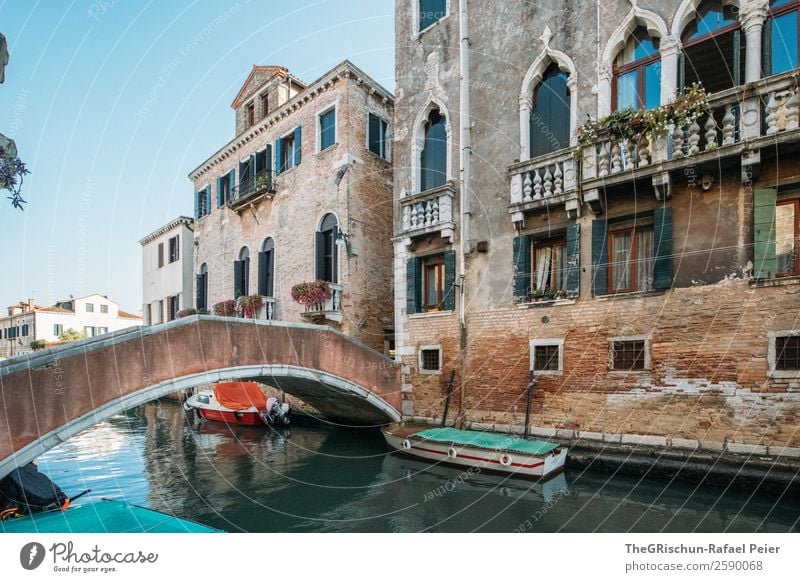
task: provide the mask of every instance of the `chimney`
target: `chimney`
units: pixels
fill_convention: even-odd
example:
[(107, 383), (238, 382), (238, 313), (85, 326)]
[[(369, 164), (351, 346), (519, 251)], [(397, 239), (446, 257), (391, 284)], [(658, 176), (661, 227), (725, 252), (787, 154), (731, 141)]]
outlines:
[(35, 301), (33, 298), (29, 298), (28, 301), (28, 311), (33, 311), (35, 308)]

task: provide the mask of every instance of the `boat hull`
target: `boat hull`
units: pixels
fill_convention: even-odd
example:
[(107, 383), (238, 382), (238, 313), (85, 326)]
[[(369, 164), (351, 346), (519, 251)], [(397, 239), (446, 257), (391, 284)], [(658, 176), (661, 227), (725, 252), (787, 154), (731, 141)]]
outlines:
[(547, 455), (534, 456), (514, 451), (492, 450), (456, 444), (437, 442), (416, 438), (411, 434), (396, 433), (389, 429), (384, 429), (383, 434), (390, 447), (403, 454), (412, 457), (464, 468), (474, 468), (483, 471), (536, 479), (550, 478), (563, 470), (567, 454), (567, 448), (560, 448)]
[(263, 426), (266, 424), (258, 412), (252, 412), (226, 411), (198, 408), (196, 409), (200, 417), (207, 420), (245, 426)]

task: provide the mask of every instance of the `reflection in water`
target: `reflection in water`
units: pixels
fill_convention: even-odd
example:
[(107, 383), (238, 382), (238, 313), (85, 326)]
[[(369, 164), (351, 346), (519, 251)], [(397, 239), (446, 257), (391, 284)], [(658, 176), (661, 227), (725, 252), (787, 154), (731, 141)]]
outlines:
[(90, 487), (94, 491), (76, 503), (80, 504), (104, 497), (125, 500), (230, 531), (282, 532), (287, 531), (360, 531), (364, 532), (469, 531), (638, 531), (760, 531), (781, 532), (797, 530), (800, 507), (794, 501), (715, 488), (589, 472), (571, 472), (542, 483), (429, 464), (388, 453), (380, 434), (374, 431), (332, 431), (320, 428), (295, 427), (290, 430), (233, 426), (187, 418), (178, 404), (151, 403), (91, 428), (44, 455), (38, 463), (69, 495)]

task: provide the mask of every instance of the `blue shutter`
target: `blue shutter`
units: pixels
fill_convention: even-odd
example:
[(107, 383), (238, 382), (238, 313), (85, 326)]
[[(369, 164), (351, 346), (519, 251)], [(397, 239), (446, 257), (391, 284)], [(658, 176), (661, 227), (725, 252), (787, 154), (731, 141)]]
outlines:
[(448, 311), (455, 311), (456, 286), (455, 284), (456, 278), (456, 253), (452, 250), (444, 252), (444, 287), (443, 310)]
[(195, 202), (194, 215), (195, 219), (199, 219), (200, 217), (200, 207), (199, 209), (200, 194), (199, 192), (195, 192)]
[(229, 185), (228, 200), (224, 201), (227, 202), (234, 199), (235, 185), (236, 187), (235, 180), (235, 171), (236, 170), (232, 169), (229, 174)]
[(300, 165), (301, 161), (301, 127), (299, 126), (294, 129), (294, 153), (295, 165)]
[(567, 267), (567, 271), (565, 275), (565, 288), (568, 299), (575, 299), (579, 297), (580, 293), (580, 224), (570, 224), (567, 228), (566, 239)]
[(272, 169), (272, 148), (271, 144), (267, 144), (265, 152), (265, 169), (267, 173), (271, 173)]
[(420, 260), (416, 258), (411, 258), (407, 260), (407, 315), (418, 313), (420, 310), (421, 279), (420, 274)]
[(234, 263), (234, 298), (237, 299), (244, 294), (243, 285), (243, 261), (236, 260)]
[(321, 280), (325, 278), (325, 236), (323, 232), (317, 231), (315, 234), (315, 247), (316, 279)]
[(221, 177), (217, 179), (217, 208), (221, 208), (224, 204), (223, 197), (223, 180), (227, 179), (227, 177)]
[(205, 210), (204, 214), (210, 214), (211, 210), (211, 187), (209, 184), (206, 188), (205, 195)]
[(592, 289), (595, 296), (608, 294), (608, 228), (607, 221), (602, 219), (597, 219), (592, 222), (592, 246), (591, 250), (593, 275), (592, 280)]
[(515, 303), (524, 302), (528, 300), (531, 287), (531, 244), (528, 236), (518, 236), (513, 239), (513, 245), (512, 250), (514, 270), (513, 290), (514, 300)]
[(663, 207), (655, 209), (654, 216), (654, 255), (653, 288), (657, 290), (663, 290), (671, 288), (673, 276), (672, 261), (672, 251), (673, 247), (672, 242), (673, 227), (672, 220), (672, 207)]
[(284, 171), (283, 165), (283, 143), (282, 139), (278, 139), (275, 143), (275, 170), (276, 176)]

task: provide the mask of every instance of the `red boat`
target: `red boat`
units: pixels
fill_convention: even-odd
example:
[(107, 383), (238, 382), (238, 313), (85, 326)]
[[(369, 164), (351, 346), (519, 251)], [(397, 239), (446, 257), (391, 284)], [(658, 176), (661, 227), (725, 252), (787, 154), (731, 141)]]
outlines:
[(290, 424), (291, 408), (288, 404), (282, 404), (274, 397), (266, 397), (257, 383), (253, 382), (224, 382), (214, 386), (213, 390), (203, 390), (187, 399), (184, 405), (185, 410), (193, 409), (204, 419), (231, 424), (248, 426), (271, 425), (281, 426)]

